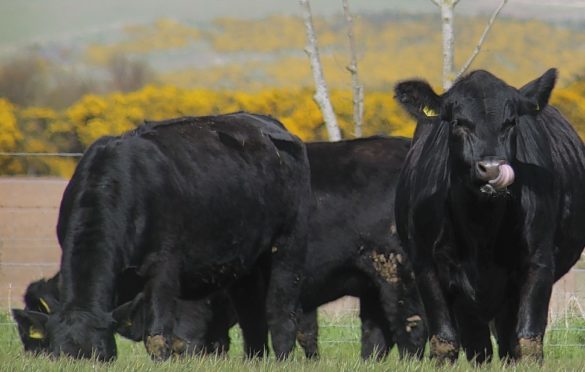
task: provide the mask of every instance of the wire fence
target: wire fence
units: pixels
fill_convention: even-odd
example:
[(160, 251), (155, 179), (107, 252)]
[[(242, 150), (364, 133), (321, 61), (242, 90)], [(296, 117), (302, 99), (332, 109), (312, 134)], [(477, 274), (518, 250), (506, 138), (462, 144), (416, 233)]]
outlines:
[[(11, 307), (19, 308), (23, 306), (22, 297), (27, 286), (31, 281), (49, 277), (59, 270), (60, 249), (56, 239), (55, 228), (60, 200), (67, 180), (51, 178), (9, 177), (0, 177), (0, 313), (9, 314)], [(547, 331), (547, 347), (558, 348), (584, 349), (585, 343), (585, 269), (575, 268), (555, 285), (549, 311), (549, 327)], [(358, 316), (359, 308), (357, 300), (352, 298), (344, 298), (335, 303), (327, 305), (320, 310), (321, 323), (320, 328), (326, 330), (338, 329), (345, 332), (331, 332), (344, 337), (324, 337), (318, 342), (327, 344), (352, 343), (359, 342), (361, 330)], [(0, 319), (0, 332), (16, 332), (15, 324), (8, 315)]]

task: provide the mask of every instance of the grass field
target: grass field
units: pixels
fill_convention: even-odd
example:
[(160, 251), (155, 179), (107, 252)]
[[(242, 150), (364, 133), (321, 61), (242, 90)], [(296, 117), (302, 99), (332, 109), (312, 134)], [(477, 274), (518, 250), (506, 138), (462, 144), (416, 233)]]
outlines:
[[(307, 361), (298, 348), (292, 358), (285, 362), (277, 362), (272, 358), (250, 361), (242, 358), (242, 343), (238, 328), (234, 327), (231, 334), (232, 344), (229, 356), (224, 358), (206, 357), (195, 357), (172, 360), (162, 363), (153, 363), (147, 355), (142, 343), (134, 343), (118, 337), (118, 359), (114, 362), (107, 364), (66, 359), (54, 360), (44, 357), (33, 357), (24, 354), (15, 326), (7, 313), (1, 313), (0, 318), (0, 370), (5, 371), (167, 371), (227, 371), (231, 372), (248, 371), (330, 371), (334, 372), (347, 371), (465, 371), (469, 370), (488, 371), (499, 371), (505, 368), (497, 360), (492, 363), (476, 369), (461, 356), (459, 361), (453, 366), (438, 367), (427, 359), (423, 361), (400, 361), (395, 350), (391, 354), (384, 362), (362, 361), (359, 356), (359, 321), (353, 318), (335, 319), (320, 319), (320, 341), (321, 359), (317, 361)], [(542, 367), (529, 363), (520, 363), (505, 369), (517, 371), (532, 371), (536, 369), (547, 371), (585, 371), (585, 319), (559, 322), (550, 326), (545, 343), (545, 362)]]

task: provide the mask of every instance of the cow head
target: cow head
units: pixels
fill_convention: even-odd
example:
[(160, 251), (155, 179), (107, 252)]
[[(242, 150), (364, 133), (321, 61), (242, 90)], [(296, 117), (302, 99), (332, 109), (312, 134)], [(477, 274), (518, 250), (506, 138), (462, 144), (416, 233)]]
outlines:
[(95, 358), (101, 361), (108, 361), (113, 360), (116, 356), (116, 345), (114, 335), (115, 327), (115, 323), (111, 313), (91, 313), (86, 311), (76, 310), (63, 310), (49, 316), (46, 322), (46, 332), (49, 342), (49, 351), (54, 356), (66, 355), (76, 358)]
[(43, 354), (48, 353), (49, 347), (49, 343), (46, 334), (46, 322), (48, 318), (47, 314), (41, 312), (19, 309), (12, 309), (12, 315), (18, 326), (18, 332), (24, 347), (24, 351), (36, 354)]
[(529, 125), (547, 104), (556, 80), (557, 73), (556, 69), (550, 69), (540, 77), (520, 89), (513, 88), (488, 72), (481, 70), (473, 72), (457, 81), (444, 95), (437, 95), (427, 82), (416, 80), (400, 82), (395, 88), (396, 98), (417, 121), (417, 126), (431, 126), (438, 125), (449, 126), (449, 153), (453, 174), (472, 190), (485, 194), (494, 195), (505, 193), (507, 188), (514, 180), (513, 164), (516, 154), (516, 133), (519, 123)]
[(24, 351), (36, 354), (52, 354), (56, 356), (63, 354), (75, 357), (89, 358), (94, 356), (98, 359), (103, 361), (113, 359), (117, 353), (113, 335), (113, 321), (110, 325), (99, 320), (94, 316), (87, 313), (75, 312), (59, 312), (50, 315), (42, 312), (18, 309), (12, 309), (13, 317), (17, 323), (19, 335), (24, 346)]

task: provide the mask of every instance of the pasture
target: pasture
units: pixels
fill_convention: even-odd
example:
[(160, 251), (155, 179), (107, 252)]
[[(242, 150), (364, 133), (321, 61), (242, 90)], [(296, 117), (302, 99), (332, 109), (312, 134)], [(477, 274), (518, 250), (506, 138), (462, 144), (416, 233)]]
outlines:
[[(147, 354), (142, 343), (136, 343), (117, 337), (119, 355), (115, 363), (103, 364), (85, 360), (70, 360), (62, 359), (55, 361), (45, 357), (35, 357), (24, 354), (14, 323), (5, 311), (0, 316), (0, 370), (11, 371), (93, 371), (97, 370), (118, 371), (308, 371), (387, 371), (391, 370), (408, 371), (466, 371), (474, 368), (462, 355), (455, 366), (438, 367), (426, 357), (424, 361), (400, 361), (395, 349), (384, 362), (362, 361), (359, 356), (359, 322), (355, 316), (347, 315), (342, 317), (320, 316), (320, 330), (319, 345), (322, 352), (320, 361), (307, 361), (298, 348), (292, 358), (285, 362), (277, 362), (271, 357), (265, 360), (243, 360), (242, 343), (238, 327), (233, 327), (231, 333), (231, 347), (227, 358), (206, 357), (194, 357), (171, 360), (161, 363), (152, 362)], [(585, 319), (567, 319), (551, 324), (545, 339), (545, 362), (543, 366), (524, 362), (510, 367), (509, 370), (520, 371), (533, 371), (537, 369), (545, 371), (585, 371)], [(499, 371), (503, 369), (501, 363), (497, 360), (478, 369), (478, 371)]]
[[(47, 358), (25, 355), (17, 333), (16, 326), (8, 312), (9, 307), (22, 307), (21, 296), (29, 282), (44, 276), (50, 277), (58, 267), (59, 251), (54, 231), (58, 205), (65, 183), (62, 179), (12, 178), (1, 178), (0, 187), (0, 244), (1, 259), (0, 266), (0, 277), (2, 286), (0, 314), (0, 370), (47, 371), (84, 371), (97, 370), (120, 371), (154, 370), (169, 371), (241, 371), (245, 370), (344, 371), (395, 370), (414, 371), (463, 371), (473, 369), (462, 355), (455, 367), (444, 367), (439, 369), (427, 359), (423, 361), (399, 361), (395, 349), (386, 361), (380, 363), (360, 360), (360, 324), (355, 311), (355, 303), (347, 300), (339, 302), (334, 308), (330, 306), (320, 311), (319, 345), (322, 357), (319, 361), (306, 361), (298, 347), (290, 361), (276, 363), (272, 358), (262, 361), (247, 361), (243, 359), (242, 342), (238, 326), (231, 329), (231, 349), (227, 358), (188, 358), (155, 364), (147, 354), (142, 343), (133, 343), (118, 336), (117, 343), (120, 357), (112, 364), (101, 364), (88, 361), (60, 360), (55, 362)], [(538, 367), (542, 370), (576, 371), (585, 370), (585, 322), (579, 308), (582, 296), (582, 271), (578, 270), (556, 284), (550, 312), (552, 321), (548, 328), (545, 340), (545, 365), (540, 367), (525, 362), (515, 366), (512, 370), (531, 371)], [(479, 369), (489, 371), (503, 370), (498, 360)], [(573, 302), (566, 303), (568, 298), (572, 298)]]

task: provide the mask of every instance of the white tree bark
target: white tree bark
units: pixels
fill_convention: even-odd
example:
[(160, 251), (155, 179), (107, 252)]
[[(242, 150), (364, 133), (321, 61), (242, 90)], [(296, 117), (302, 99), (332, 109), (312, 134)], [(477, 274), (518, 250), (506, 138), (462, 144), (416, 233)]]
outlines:
[(455, 78), (454, 57), (454, 39), (455, 39), (453, 22), (454, 18), (454, 8), (460, 0), (432, 0), (436, 5), (440, 7), (441, 12), (442, 28), (443, 50), (443, 65), (442, 78), (444, 91), (445, 90), (449, 89), (452, 85)]
[(351, 75), (352, 79), (353, 116), (354, 122), (354, 134), (357, 138), (362, 136), (362, 127), (364, 108), (364, 90), (359, 78), (357, 60), (357, 55), (353, 30), (353, 18), (350, 12), (349, 7), (348, 0), (343, 0), (343, 8), (348, 28), (347, 33), (349, 41), (350, 59), (350, 64), (347, 68)]
[(454, 45), (455, 35), (453, 23), (454, 23), (454, 8), (460, 0), (430, 0), (441, 9), (443, 48), (443, 73), (442, 77), (444, 90), (448, 90), (452, 85), (455, 79), (462, 75), (470, 66), (479, 53), (484, 42), (495, 20), (508, 0), (502, 0), (499, 6), (494, 12), (490, 18), (486, 27), (471, 55), (458, 73), (455, 73), (454, 56)]
[(324, 78), (317, 44), (317, 40), (313, 25), (309, 0), (299, 0), (303, 11), (303, 18), (307, 35), (308, 44), (305, 50), (309, 57), (316, 90), (314, 99), (320, 108), (324, 119), (330, 141), (337, 141), (341, 139), (341, 134), (333, 108), (330, 100), (326, 82)]

